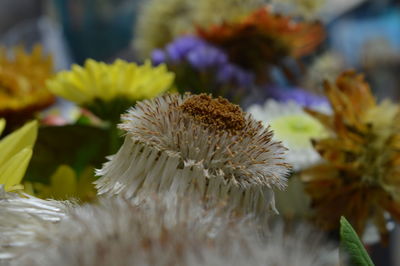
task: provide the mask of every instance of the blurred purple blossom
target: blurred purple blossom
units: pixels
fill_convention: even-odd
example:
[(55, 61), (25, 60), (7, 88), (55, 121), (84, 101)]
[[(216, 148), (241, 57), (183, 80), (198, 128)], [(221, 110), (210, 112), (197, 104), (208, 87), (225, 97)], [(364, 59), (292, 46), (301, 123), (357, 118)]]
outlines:
[(232, 83), (246, 88), (251, 87), (254, 81), (254, 74), (245, 70), (234, 64), (230, 63), (227, 55), (220, 49), (195, 36), (188, 35), (178, 38), (166, 46), (165, 50), (158, 49), (153, 51), (152, 56), (152, 60), (154, 64), (166, 63), (169, 64), (178, 65), (182, 63), (187, 63), (196, 70), (201, 71), (211, 70), (215, 74), (216, 81), (221, 84)]
[(196, 47), (196, 49), (191, 50), (187, 55), (186, 59), (193, 67), (199, 70), (204, 70), (210, 67), (218, 66), (226, 64), (228, 64), (228, 60), (226, 54), (225, 54), (218, 49), (214, 47), (206, 46), (199, 46), (201, 47)]
[(329, 106), (329, 102), (328, 101), (325, 97), (317, 95), (299, 88), (287, 89), (289, 88), (267, 88), (270, 92), (270, 96), (275, 99), (282, 102), (294, 101), (300, 105), (304, 107), (309, 107), (325, 105), (323, 106)]
[(228, 64), (220, 65), (222, 66), (218, 69), (217, 76), (217, 80), (222, 83), (231, 82), (243, 87), (248, 87), (249, 85), (254, 83), (254, 75), (250, 72), (246, 71), (235, 65), (227, 63)]
[(158, 65), (162, 63), (166, 62), (167, 58), (166, 54), (163, 50), (159, 49), (157, 49), (153, 51), (151, 57), (153, 64)]
[(178, 38), (171, 43), (167, 45), (165, 50), (166, 50), (168, 57), (169, 60), (173, 62), (178, 62), (187, 58), (188, 53), (200, 48), (207, 46), (208, 46), (206, 42), (195, 36), (187, 35), (182, 37)]

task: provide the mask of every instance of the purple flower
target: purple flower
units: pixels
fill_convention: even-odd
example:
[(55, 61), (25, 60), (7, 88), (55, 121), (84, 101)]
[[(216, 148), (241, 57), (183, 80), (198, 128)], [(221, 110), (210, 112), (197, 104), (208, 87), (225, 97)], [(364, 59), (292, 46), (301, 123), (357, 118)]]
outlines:
[(246, 71), (235, 65), (228, 63), (223, 65), (218, 69), (217, 76), (217, 80), (221, 83), (234, 83), (242, 87), (250, 87), (252, 83), (253, 85), (254, 79), (254, 75), (250, 72)]
[(300, 105), (304, 107), (320, 106), (323, 105), (327, 106), (330, 104), (329, 103), (325, 97), (321, 96), (319, 96), (310, 92), (308, 92), (302, 89), (294, 88), (296, 89), (278, 88), (269, 88), (271, 97), (274, 98), (279, 101), (283, 102), (294, 101)]
[(202, 47), (197, 47), (188, 53), (186, 58), (190, 65), (199, 70), (204, 70), (208, 68), (218, 66), (227, 63), (228, 60), (226, 55), (223, 52), (216, 48), (208, 46), (200, 46)]
[(157, 49), (153, 51), (151, 55), (151, 59), (154, 65), (158, 65), (162, 63), (166, 62), (167, 58), (167, 57), (164, 51), (160, 49)]
[(254, 77), (253, 73), (249, 72), (234, 64), (230, 63), (227, 54), (219, 48), (195, 36), (187, 35), (176, 39), (167, 45), (164, 50), (157, 49), (152, 52), (152, 60), (154, 64), (166, 63), (175, 67), (180, 66), (186, 67), (190, 66), (195, 70), (213, 75), (218, 85), (223, 85), (227, 84), (247, 88), (251, 87), (254, 81)]
[(210, 67), (214, 67), (222, 65), (227, 63), (228, 59), (226, 54), (221, 50), (214, 46), (195, 36), (188, 35), (178, 38), (171, 43), (166, 46), (165, 50), (155, 49), (152, 54), (152, 59), (154, 64), (159, 64), (163, 62), (173, 64), (177, 64), (185, 62), (189, 63), (194, 68), (199, 70), (203, 70)]
[(167, 45), (166, 50), (168, 57), (169, 60), (175, 63), (180, 61), (186, 58), (187, 54), (197, 48), (202, 47), (208, 45), (202, 39), (196, 38), (198, 37), (187, 35), (189, 36), (184, 36), (177, 39), (171, 43)]

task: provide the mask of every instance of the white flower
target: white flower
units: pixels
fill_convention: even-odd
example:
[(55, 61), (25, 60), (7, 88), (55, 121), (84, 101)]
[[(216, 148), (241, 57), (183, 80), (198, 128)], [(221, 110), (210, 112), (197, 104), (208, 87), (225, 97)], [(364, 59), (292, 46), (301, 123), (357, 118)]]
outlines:
[(264, 238), (260, 237), (255, 226), (248, 219), (236, 218), (219, 208), (208, 210), (191, 198), (179, 198), (170, 199), (148, 197), (145, 201), (135, 202), (120, 198), (104, 199), (97, 205), (87, 205), (77, 208), (59, 224), (51, 228), (51, 233), (38, 241), (34, 248), (27, 247), (10, 265), (51, 266), (56, 265), (96, 266), (111, 265), (115, 266), (132, 265), (185, 265), (192, 266), (209, 265), (213, 266), (230, 265), (248, 265), (252, 266), (271, 265), (297, 265), (301, 266), (320, 265), (338, 265), (337, 252), (324, 241), (319, 234), (300, 226), (290, 234), (284, 233), (283, 226), (279, 225)]
[(206, 95), (185, 95), (169, 94), (154, 99), (140, 102), (126, 114), (122, 116), (123, 122), (120, 126), (126, 133), (125, 142), (117, 154), (109, 157), (109, 161), (97, 173), (102, 177), (96, 182), (99, 194), (107, 193), (110, 195), (122, 193), (128, 197), (155, 192), (169, 191), (182, 195), (198, 192), (206, 199), (212, 201), (226, 200), (234, 207), (247, 212), (257, 212), (265, 216), (268, 205), (274, 210), (274, 200), (272, 187), (284, 188), (289, 167), (283, 160), (285, 149), (280, 143), (272, 141), (272, 132), (268, 129), (264, 129), (261, 123), (254, 120), (237, 106), (222, 98), (214, 99)]
[(60, 221), (72, 207), (74, 204), (70, 202), (65, 202), (50, 200), (44, 200), (22, 193), (7, 193), (1, 185), (0, 188), (0, 265), (3, 259), (7, 259), (15, 257), (15, 253), (20, 249), (31, 246), (38, 238), (43, 228), (46, 228)]
[[(314, 149), (311, 142), (311, 138), (318, 138), (326, 136), (327, 133), (321, 123), (303, 111), (302, 107), (294, 102), (281, 103), (271, 99), (266, 101), (263, 106), (255, 105), (250, 106), (247, 111), (252, 114), (255, 119), (263, 121), (265, 126), (270, 126), (274, 133), (274, 137), (276, 141), (281, 141), (289, 150), (287, 157), (287, 161), (292, 164), (295, 171), (298, 171), (308, 167), (316, 163), (321, 159), (319, 154)], [(329, 112), (329, 107), (324, 105), (315, 107), (320, 111)]]

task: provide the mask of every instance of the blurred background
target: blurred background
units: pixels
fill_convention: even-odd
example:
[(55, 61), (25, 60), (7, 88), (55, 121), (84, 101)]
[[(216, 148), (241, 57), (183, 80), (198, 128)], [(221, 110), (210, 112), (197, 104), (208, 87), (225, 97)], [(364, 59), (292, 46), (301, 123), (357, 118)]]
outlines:
[[(0, 12), (0, 43), (4, 46), (11, 46), (22, 44), (28, 48), (40, 42), (48, 52), (52, 53), (54, 57), (56, 70), (67, 69), (73, 63), (82, 64), (86, 58), (92, 58), (97, 60), (112, 61), (116, 58), (131, 60), (143, 57), (135, 53), (132, 43), (135, 33), (135, 24), (141, 4), (141, 0), (81, 0), (77, 1), (65, 0), (2, 0)], [(336, 68), (356, 68), (366, 73), (374, 88), (380, 88), (375, 92), (380, 96), (390, 96), (397, 100), (400, 96), (399, 80), (400, 44), (400, 13), (398, 0), (330, 0), (324, 2), (323, 7), (313, 16), (317, 19), (322, 20), (327, 29), (328, 35), (322, 50), (329, 51), (319, 65), (318, 70), (332, 71)], [(288, 0), (274, 0), (278, 10), (284, 12), (291, 9)]]
[[(56, 70), (70, 69), (71, 64), (81, 64), (88, 58), (109, 62), (117, 58), (122, 58), (128, 61), (141, 61), (143, 57), (134, 45), (136, 22), (140, 14), (142, 1), (137, 0), (0, 0), (0, 45), (7, 47), (22, 45), (28, 49), (39, 43), (43, 46), (45, 51), (53, 55)], [(320, 89), (322, 76), (329, 75), (335, 76), (344, 69), (351, 68), (364, 72), (378, 98), (390, 98), (395, 101), (400, 100), (400, 0), (325, 0), (316, 12), (312, 14), (312, 19), (320, 20), (326, 28), (326, 39), (317, 52), (309, 67), (308, 78), (304, 80), (303, 85), (318, 93)], [(377, 244), (370, 247), (376, 265), (400, 265), (400, 234), (399, 230), (393, 230), (389, 247), (384, 247)], [(290, 1), (270, 1), (280, 13), (296, 13)], [(165, 33), (160, 31), (160, 35)]]
[[(92, 58), (98, 60), (111, 61), (116, 58), (131, 60), (143, 57), (135, 55), (132, 43), (135, 33), (135, 24), (142, 1), (138, 0), (80, 0), (76, 1), (66, 0), (2, 0), (0, 12), (0, 41), (2, 45), (9, 46), (20, 44), (28, 47), (41, 42), (47, 51), (53, 53), (57, 70), (69, 68), (72, 63), (81, 64), (87, 58)], [(399, 85), (397, 72), (399, 68), (400, 40), (400, 9), (398, 0), (330, 0), (325, 2), (314, 17), (322, 21), (328, 30), (328, 35), (324, 45), (329, 52), (340, 58), (346, 68), (355, 68), (365, 71), (374, 84), (379, 84), (379, 94), (390, 95), (398, 99)], [(284, 12), (290, 8), (289, 0), (274, 0), (278, 11)], [(327, 55), (326, 61), (330, 60)]]

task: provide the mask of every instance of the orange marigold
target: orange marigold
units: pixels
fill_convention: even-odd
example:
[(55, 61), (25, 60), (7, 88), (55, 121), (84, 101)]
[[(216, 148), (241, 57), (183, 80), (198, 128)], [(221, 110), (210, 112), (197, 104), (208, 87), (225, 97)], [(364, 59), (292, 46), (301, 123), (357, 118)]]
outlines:
[(346, 71), (338, 77), (335, 84), (325, 83), (325, 92), (330, 101), (333, 111), (331, 116), (308, 110), (311, 115), (320, 120), (331, 133), (330, 137), (314, 141), (314, 147), (326, 161), (305, 171), (300, 175), (305, 184), (305, 188), (312, 201), (312, 206), (315, 210), (315, 221), (326, 230), (334, 230), (338, 228), (340, 216), (344, 216), (351, 222), (358, 234), (362, 235), (368, 222), (373, 222), (377, 227), (383, 241), (387, 240), (388, 232), (386, 225), (385, 213), (390, 213), (393, 218), (400, 221), (400, 112), (399, 105), (386, 101), (378, 104), (372, 94), (369, 85), (364, 81), (364, 77), (352, 71)]
[(237, 22), (226, 22), (219, 25), (214, 25), (207, 29), (198, 27), (197, 34), (206, 40), (226, 50), (232, 61), (249, 68), (257, 68), (266, 64), (279, 64), (282, 59), (288, 56), (299, 58), (309, 54), (325, 39), (325, 32), (322, 24), (315, 22), (296, 22), (290, 17), (277, 14), (272, 14), (268, 8), (263, 8), (255, 11), (248, 16)]
[(54, 102), (54, 96), (45, 88), (45, 81), (52, 75), (53, 67), (52, 58), (49, 56), (44, 56), (40, 46), (35, 46), (31, 54), (27, 54), (21, 46), (14, 49), (13, 57), (8, 56), (5, 48), (0, 48), (0, 117), (4, 117), (11, 123), (18, 121), (21, 123), (25, 119), (29, 118), (34, 112), (47, 107)]

